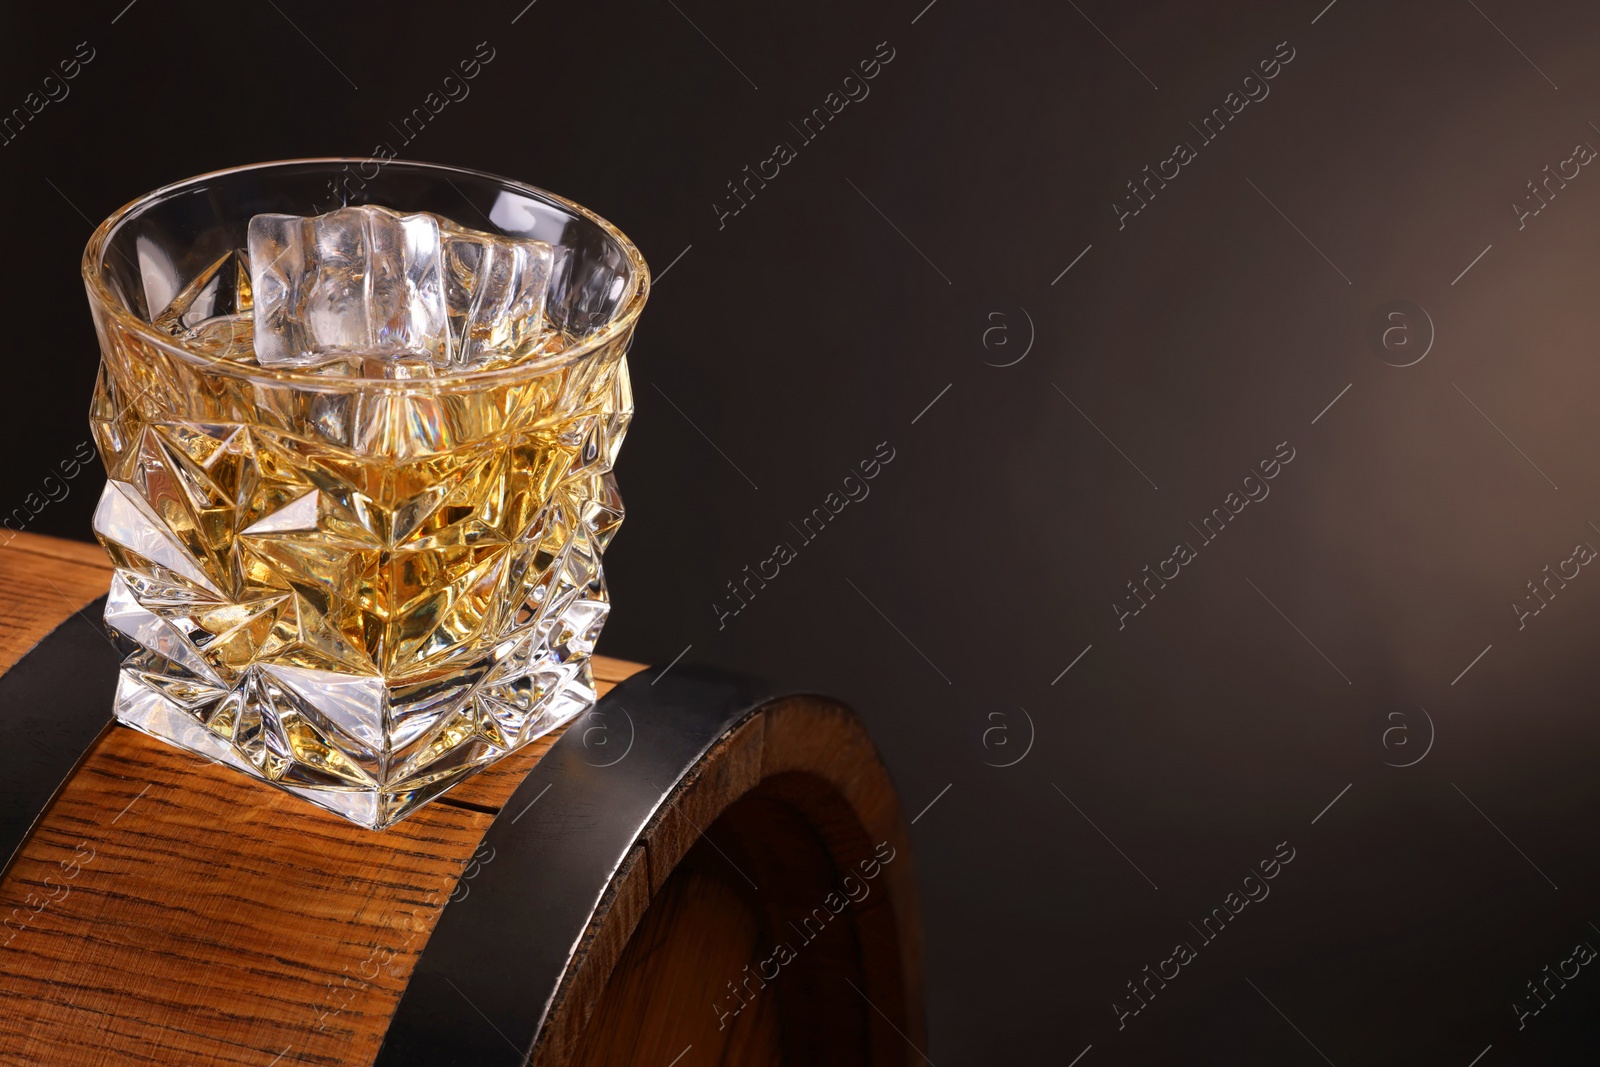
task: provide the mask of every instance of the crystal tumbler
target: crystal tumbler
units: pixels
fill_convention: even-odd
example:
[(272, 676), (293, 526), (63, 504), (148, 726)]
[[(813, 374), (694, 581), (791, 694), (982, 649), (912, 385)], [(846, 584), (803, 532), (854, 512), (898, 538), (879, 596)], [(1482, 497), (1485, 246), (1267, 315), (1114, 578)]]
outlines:
[[(122, 664), (114, 711), (121, 722), (280, 787), (368, 828), (385, 828), (464, 778), (581, 713), (595, 700), (588, 658), (610, 607), (600, 557), (624, 514), (611, 470), (633, 408), (625, 355), (649, 289), (648, 270), (636, 247), (611, 225), (579, 205), (526, 185), (474, 171), (390, 160), (336, 159), (270, 163), (197, 177), (141, 197), (97, 227), (84, 253), (83, 272), (102, 355), (90, 420), (108, 478), (93, 527), (116, 567), (104, 617), (129, 651)], [(451, 232), (546, 243), (553, 249), (542, 329), (501, 358), (464, 368), (356, 355), (313, 366), (261, 366), (251, 348), (252, 293), (247, 234), (251, 217), (272, 213), (309, 217), (361, 204), (436, 216)]]

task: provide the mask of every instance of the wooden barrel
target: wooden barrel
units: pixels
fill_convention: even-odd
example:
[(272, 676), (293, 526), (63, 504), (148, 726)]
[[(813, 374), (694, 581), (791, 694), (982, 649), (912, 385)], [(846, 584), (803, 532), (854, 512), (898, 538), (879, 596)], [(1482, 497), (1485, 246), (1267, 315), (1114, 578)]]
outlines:
[(9, 1064), (484, 1065), (920, 1064), (924, 1058), (918, 915), (907, 827), (884, 767), (854, 713), (824, 697), (775, 695), (751, 680), (680, 664), (664, 671), (597, 657), (601, 702), (594, 714), (490, 768), (383, 834), (365, 830), (234, 772), (108, 721), (118, 656), (97, 621), (110, 570), (98, 547), (20, 534), (0, 551), (0, 858), (11, 857), (0, 879), (0, 1062)]

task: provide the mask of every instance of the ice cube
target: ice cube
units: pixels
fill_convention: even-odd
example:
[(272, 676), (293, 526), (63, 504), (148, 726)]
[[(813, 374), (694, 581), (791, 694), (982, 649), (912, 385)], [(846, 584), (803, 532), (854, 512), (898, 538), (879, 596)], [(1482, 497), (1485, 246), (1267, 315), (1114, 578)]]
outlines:
[(314, 218), (277, 214), (254, 215), (248, 226), (248, 247), (254, 302), (254, 343), (257, 361), (264, 366), (306, 366), (349, 355), (420, 359), (442, 366), (451, 363), (451, 341), (441, 269), (440, 227), (436, 216), (425, 214), (402, 215), (379, 206), (348, 206)]
[(476, 369), (538, 350), (536, 343), (550, 336), (545, 308), (555, 261), (555, 250), (549, 243), (468, 230), (443, 217), (422, 213), (405, 215), (377, 206), (344, 207), (316, 218), (272, 214), (256, 215), (249, 224), (249, 253), (244, 284), (242, 310), (253, 311), (255, 358), (265, 366), (313, 366), (354, 358), (368, 377), (425, 377), (426, 369)]
[(465, 229), (444, 221), (442, 236), (446, 300), (453, 346), (453, 366), (466, 370), (513, 353), (546, 331), (545, 309), (555, 252), (550, 244), (535, 240), (509, 238)]

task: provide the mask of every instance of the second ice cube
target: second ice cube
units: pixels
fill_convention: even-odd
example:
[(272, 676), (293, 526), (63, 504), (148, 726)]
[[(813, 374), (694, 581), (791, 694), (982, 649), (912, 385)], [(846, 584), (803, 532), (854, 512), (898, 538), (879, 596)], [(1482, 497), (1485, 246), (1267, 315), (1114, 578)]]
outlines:
[(453, 357), (456, 366), (472, 368), (489, 359), (513, 353), (525, 343), (543, 334), (547, 327), (545, 312), (554, 259), (553, 246), (537, 240), (508, 238), (470, 230), (445, 223), (443, 238), (446, 299), (455, 349)]

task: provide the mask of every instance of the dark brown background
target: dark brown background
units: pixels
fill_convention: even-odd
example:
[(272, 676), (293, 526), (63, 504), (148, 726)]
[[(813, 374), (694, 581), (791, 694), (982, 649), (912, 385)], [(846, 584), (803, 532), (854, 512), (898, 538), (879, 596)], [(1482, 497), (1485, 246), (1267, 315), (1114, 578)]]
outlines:
[[(1581, 141), (1600, 145), (1600, 10), (1580, 3), (1432, 2), (990, 5), (961, 0), (744, 6), (693, 0), (396, 5), (367, 17), (297, 0), (249, 6), (120, 1), (11, 11), (0, 44), (0, 108), (14, 107), (85, 40), (96, 58), (0, 152), (5, 198), (0, 289), (11, 328), (0, 511), (22, 506), (82, 438), (96, 352), (76, 268), (90, 225), (142, 191), (203, 171), (279, 157), (368, 153), (483, 40), (496, 57), (400, 154), (508, 174), (581, 200), (636, 239), (659, 276), (632, 355), (639, 412), (619, 472), (630, 515), (607, 560), (616, 610), (601, 651), (664, 663), (682, 652), (846, 697), (863, 712), (903, 790), (914, 826), (926, 912), (931, 1062), (958, 1063), (1522, 1064), (1583, 1062), (1600, 1048), (1600, 966), (1590, 965), (1519, 1031), (1512, 1001), (1583, 939), (1600, 948), (1595, 634), (1600, 582), (1587, 568), (1520, 632), (1511, 603), (1583, 540), (1600, 547), (1598, 174), (1588, 167), (1520, 231), (1511, 204)], [(1112, 1005), (1196, 923), (1284, 840), (1297, 851), (1271, 888), (1121, 1031)], [(1296, 58), (1120, 232), (1111, 205), (1284, 40)], [(1390, 300), (1420, 305), (1437, 337), (1420, 364), (1390, 367), (1365, 334)], [(1215, 543), (1202, 547), (1190, 529), (1284, 440), (1296, 457)], [(896, 457), (811, 545), (789, 529), (886, 440)], [(811, 145), (789, 130), (885, 40), (896, 57)], [(1122, 631), (1111, 605), (1185, 538), (1199, 557)], [(800, 155), (721, 229), (713, 204), (781, 138)], [(721, 630), (712, 604), (783, 539), (800, 555)], [(27, 528), (85, 538), (100, 475), (89, 471)]]

